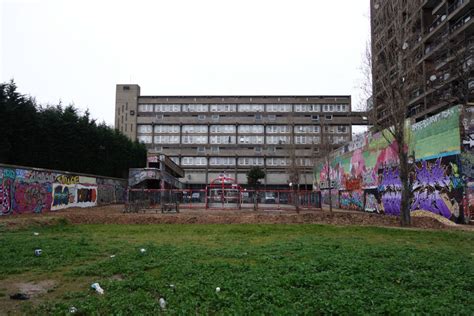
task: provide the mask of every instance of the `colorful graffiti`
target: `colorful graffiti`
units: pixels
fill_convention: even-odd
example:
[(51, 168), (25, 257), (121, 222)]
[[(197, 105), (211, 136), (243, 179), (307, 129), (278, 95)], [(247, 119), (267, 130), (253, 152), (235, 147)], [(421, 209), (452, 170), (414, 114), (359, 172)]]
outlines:
[(106, 204), (110, 203), (123, 202), (126, 185), (126, 180), (99, 178), (101, 182), (106, 184), (109, 189), (114, 192), (114, 198), (112, 201), (108, 195), (101, 199), (97, 183), (98, 178), (92, 177), (56, 173), (48, 170), (42, 170), (26, 168), (12, 168), (0, 165), (0, 215), (5, 215), (25, 213), (39, 213), (73, 207), (90, 207), (99, 204)]
[(344, 209), (363, 210), (364, 206), (363, 198), (364, 192), (361, 190), (356, 190), (352, 191), (341, 191), (340, 194), (340, 207)]
[(364, 210), (368, 212), (383, 213), (383, 206), (381, 200), (377, 197), (379, 196), (377, 191), (373, 190), (371, 191), (367, 191), (365, 194), (365, 201)]
[[(402, 151), (414, 156), (417, 161), (412, 169), (413, 191), (412, 209), (429, 211), (454, 220), (472, 209), (472, 204), (462, 207), (466, 181), (474, 181), (474, 109), (456, 106), (420, 122), (412, 123), (408, 119), (405, 125), (406, 143)], [(375, 133), (368, 133), (357, 137), (354, 144), (347, 145), (334, 152), (329, 163), (316, 166), (314, 174), (314, 186), (318, 191), (328, 188), (328, 175), (332, 186), (340, 191), (339, 200), (341, 208), (357, 209), (394, 215), (400, 215), (401, 193), (401, 183), (398, 172), (398, 145), (387, 131)]]

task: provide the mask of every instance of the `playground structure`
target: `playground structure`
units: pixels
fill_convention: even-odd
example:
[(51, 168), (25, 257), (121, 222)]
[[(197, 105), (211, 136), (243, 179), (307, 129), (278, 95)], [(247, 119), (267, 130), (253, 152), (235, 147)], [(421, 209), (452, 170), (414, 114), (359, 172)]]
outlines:
[(242, 199), (242, 189), (240, 185), (236, 183), (235, 179), (223, 175), (219, 177), (211, 181), (211, 182), (206, 188), (206, 194), (205, 207), (206, 209), (213, 208), (226, 208), (241, 209)]

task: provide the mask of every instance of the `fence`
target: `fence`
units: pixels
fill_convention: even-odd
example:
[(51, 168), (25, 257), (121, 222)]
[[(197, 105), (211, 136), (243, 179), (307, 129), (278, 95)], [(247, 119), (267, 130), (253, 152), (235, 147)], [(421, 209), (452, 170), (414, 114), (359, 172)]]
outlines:
[(275, 209), (279, 210), (286, 209), (291, 210), (296, 208), (296, 204), (301, 209), (321, 209), (321, 196), (320, 192), (310, 191), (272, 190), (240, 190), (240, 197), (241, 204), (234, 204), (230, 205), (223, 201), (221, 202), (213, 200), (210, 204), (211, 197), (206, 189), (175, 189), (171, 190), (165, 189), (128, 189), (125, 211), (134, 211), (150, 209), (158, 210), (163, 209), (163, 205), (176, 204), (182, 209), (204, 209), (208, 208), (217, 209), (252, 209), (256, 207), (259, 209)]

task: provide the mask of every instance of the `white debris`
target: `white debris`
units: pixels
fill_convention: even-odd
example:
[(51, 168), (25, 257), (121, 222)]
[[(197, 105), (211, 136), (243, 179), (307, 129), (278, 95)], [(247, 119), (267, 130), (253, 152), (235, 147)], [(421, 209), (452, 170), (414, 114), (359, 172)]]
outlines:
[(165, 308), (166, 310), (166, 302), (164, 298), (162, 296), (159, 300), (160, 307), (164, 310)]
[(34, 232), (33, 234), (34, 236), (38, 236), (40, 234), (38, 232)]
[(69, 311), (72, 315), (73, 314), (77, 312), (77, 308), (73, 306), (71, 307), (70, 307)]
[(117, 255), (110, 255), (110, 258), (113, 258)]
[(219, 293), (221, 291), (220, 287), (216, 287), (216, 293)]
[(42, 249), (35, 249), (34, 253), (36, 257), (37, 256), (41, 256), (42, 252)]
[(104, 295), (104, 290), (100, 287), (99, 283), (93, 283), (91, 286), (91, 288), (95, 290), (98, 293), (102, 295), (103, 293)]
[(169, 287), (174, 290), (175, 290), (176, 286), (174, 284), (170, 284)]
[(141, 253), (145, 253), (146, 251), (146, 249), (145, 248), (141, 248), (140, 251)]

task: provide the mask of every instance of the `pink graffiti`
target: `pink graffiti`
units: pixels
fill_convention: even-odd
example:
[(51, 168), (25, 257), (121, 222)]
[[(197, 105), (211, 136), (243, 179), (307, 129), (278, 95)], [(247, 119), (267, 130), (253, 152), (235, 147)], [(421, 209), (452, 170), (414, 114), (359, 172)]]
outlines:
[(22, 213), (29, 212), (40, 213), (44, 211), (49, 211), (51, 207), (52, 198), (51, 191), (51, 185), (35, 183), (17, 182), (15, 184), (15, 188), (14, 209), (16, 213)]

